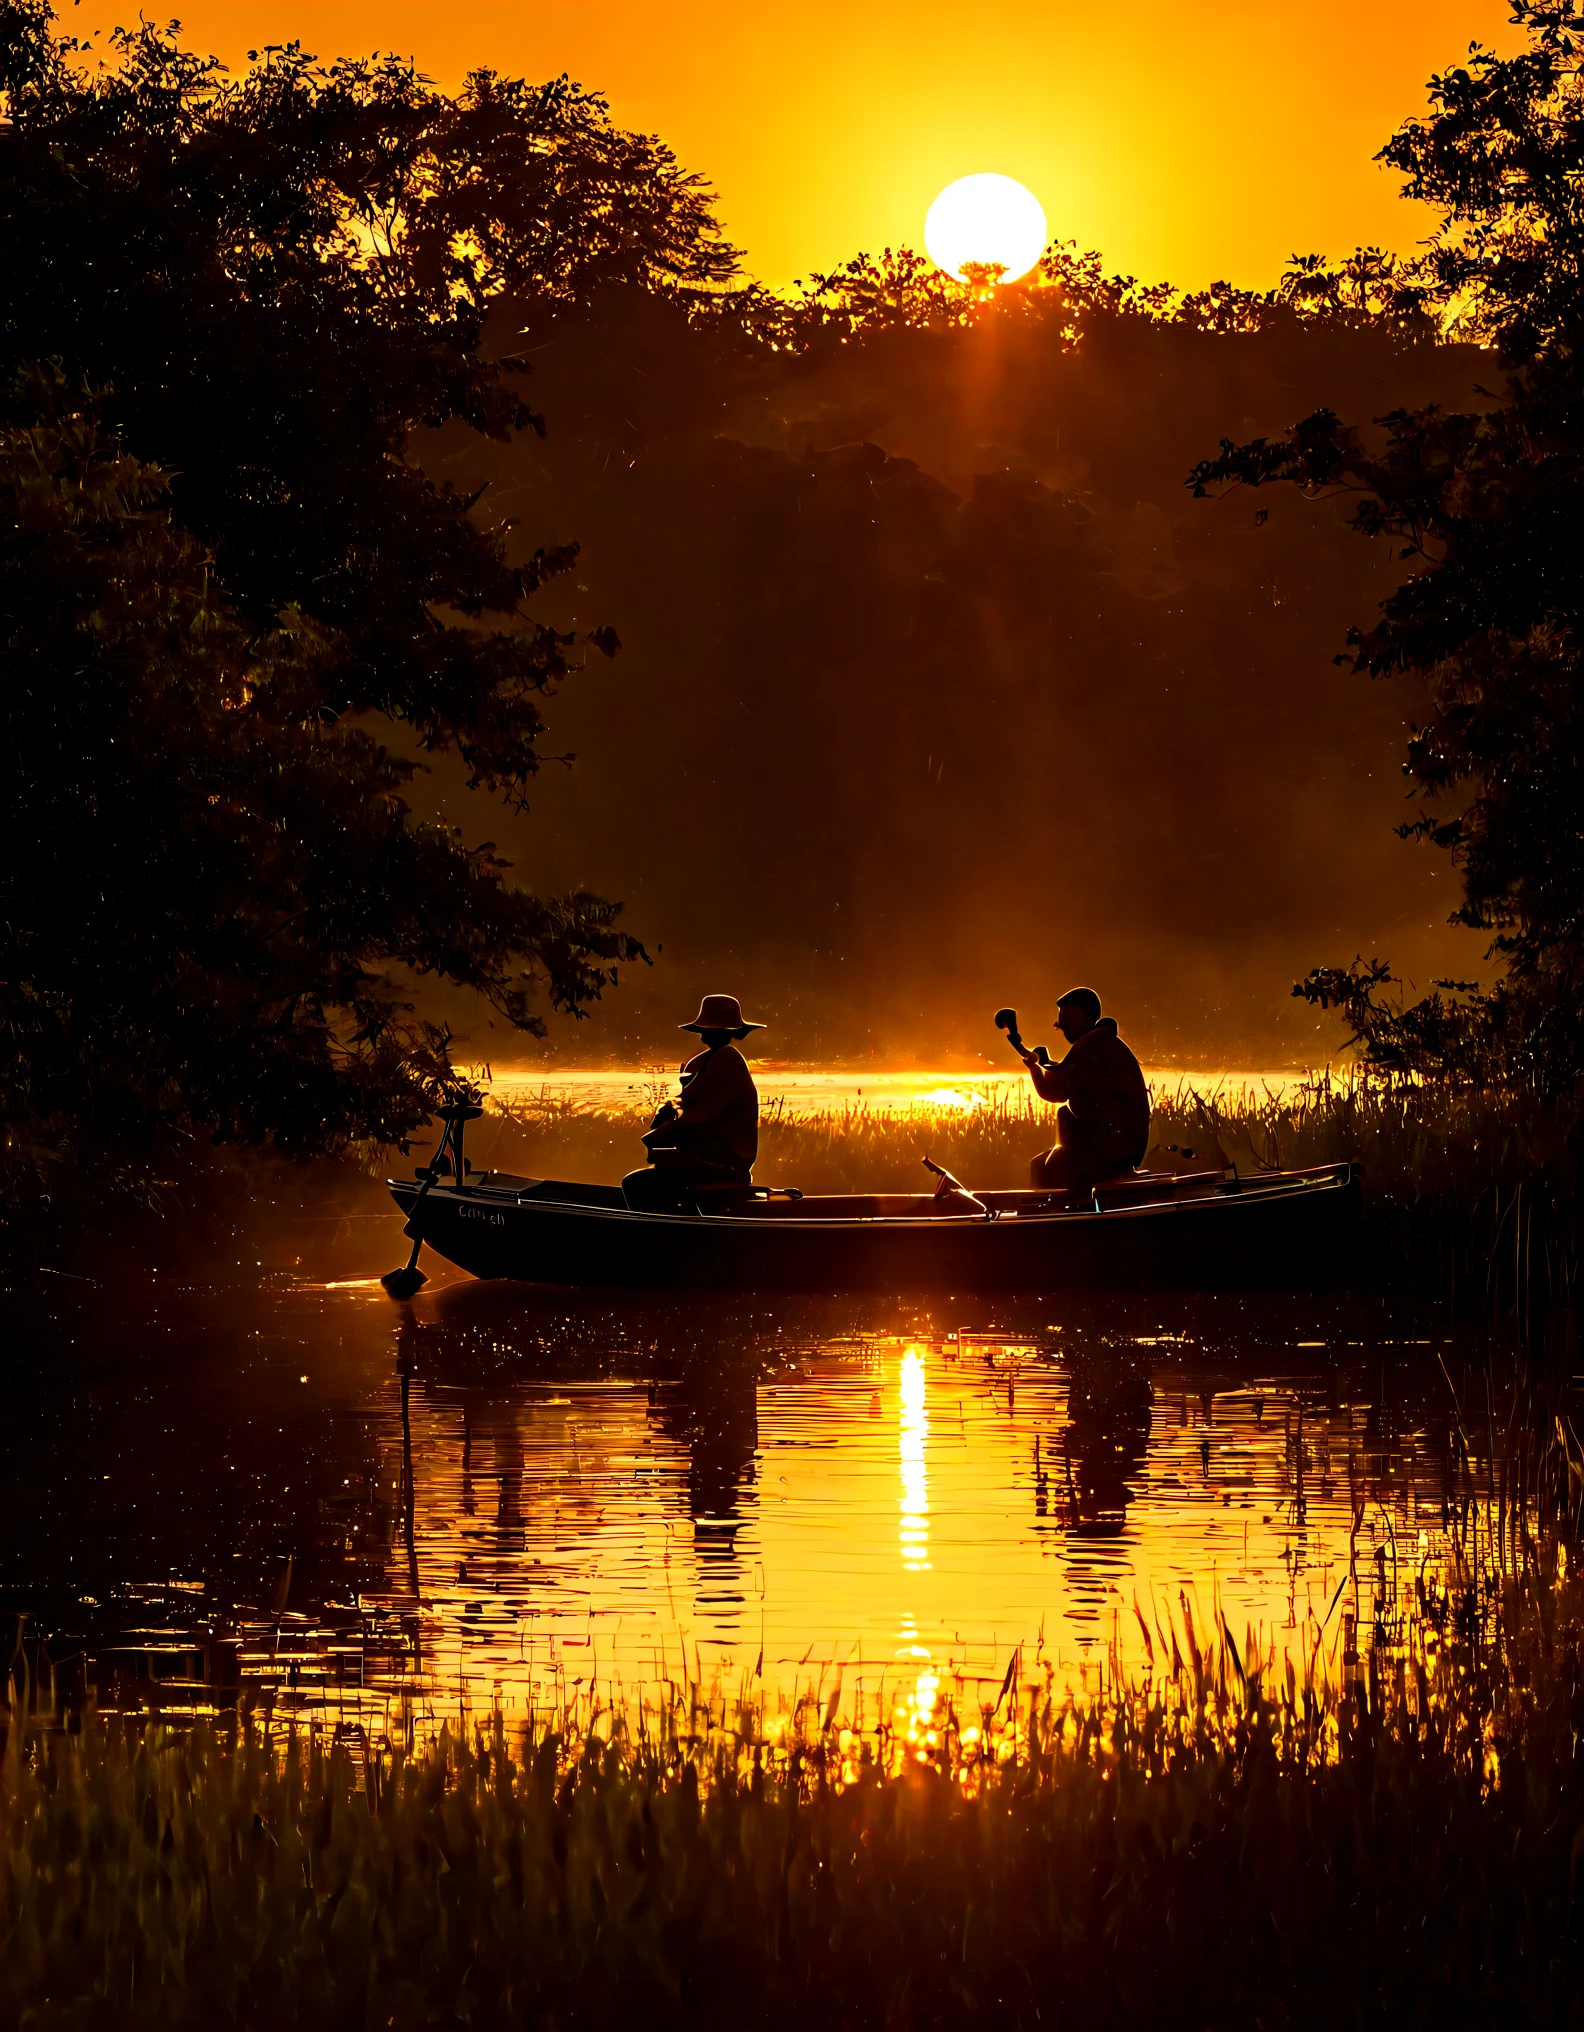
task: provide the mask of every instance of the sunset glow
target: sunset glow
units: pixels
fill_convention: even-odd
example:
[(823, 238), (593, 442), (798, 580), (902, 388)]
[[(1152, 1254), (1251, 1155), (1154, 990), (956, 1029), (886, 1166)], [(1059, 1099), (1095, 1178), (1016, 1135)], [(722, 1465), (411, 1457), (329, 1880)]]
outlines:
[[(1476, 37), (1502, 48), (1514, 40), (1505, 9), (1486, 0), (1409, 0), (1389, 11), (1362, 0), (1334, 0), (1321, 17), (1234, 0), (1194, 9), (1149, 8), (1143, 17), (1075, 14), (1015, 0), (975, 20), (970, 36), (945, 0), (853, 10), (822, 0), (802, 9), (744, 9), (729, 21), (695, 0), (662, 17), (630, 0), (544, 16), (491, 0), (467, 9), (438, 9), (414, 0), (193, 0), (179, 11), (188, 44), (244, 66), (247, 51), (297, 38), (324, 59), (393, 49), (449, 89), (478, 64), (538, 80), (568, 74), (607, 93), (620, 123), (660, 134), (719, 191), (723, 223), (753, 275), (777, 285), (883, 245), (917, 244), (924, 208), (967, 163), (993, 163), (1040, 193), (1057, 230), (1125, 272), (1197, 286), (1223, 275), (1245, 286), (1271, 287), (1295, 246), (1339, 253), (1366, 242), (1406, 249), (1428, 229), (1429, 211), (1404, 203), (1373, 155), (1401, 118), (1423, 106), (1424, 80)], [(1219, 146), (1207, 142), (1217, 108), (1258, 107), (1298, 76), (1325, 115), (1267, 151), (1232, 124)], [(72, 33), (100, 40), (131, 12), (117, 0), (84, 0), (68, 12)]]

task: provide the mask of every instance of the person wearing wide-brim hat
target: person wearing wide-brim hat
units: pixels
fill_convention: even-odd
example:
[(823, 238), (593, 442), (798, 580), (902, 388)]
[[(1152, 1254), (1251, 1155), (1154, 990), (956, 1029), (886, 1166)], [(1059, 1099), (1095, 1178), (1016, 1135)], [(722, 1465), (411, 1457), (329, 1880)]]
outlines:
[(695, 1212), (701, 1204), (719, 1203), (750, 1187), (757, 1153), (759, 1101), (752, 1075), (736, 1045), (764, 1024), (744, 1020), (738, 999), (722, 993), (703, 996), (697, 1017), (679, 1027), (698, 1035), (705, 1048), (682, 1066), (680, 1101), (663, 1103), (644, 1138), (650, 1165), (623, 1178), (623, 1190), (629, 1206), (643, 1211)]

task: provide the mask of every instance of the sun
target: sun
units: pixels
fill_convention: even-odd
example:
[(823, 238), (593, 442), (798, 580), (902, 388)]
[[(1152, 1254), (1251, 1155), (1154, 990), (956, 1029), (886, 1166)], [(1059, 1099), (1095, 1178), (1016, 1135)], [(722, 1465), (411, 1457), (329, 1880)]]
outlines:
[(925, 245), (938, 267), (963, 280), (964, 265), (998, 265), (1003, 271), (1000, 281), (1012, 281), (1029, 272), (1041, 258), (1048, 239), (1045, 212), (1032, 192), (1012, 178), (989, 172), (964, 176), (943, 189), (930, 207), (925, 220)]

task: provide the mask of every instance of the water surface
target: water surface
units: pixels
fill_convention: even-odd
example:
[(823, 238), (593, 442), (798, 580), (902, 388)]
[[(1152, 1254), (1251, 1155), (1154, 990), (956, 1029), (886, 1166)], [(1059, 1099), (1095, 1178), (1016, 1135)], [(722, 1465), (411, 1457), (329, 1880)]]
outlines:
[(813, 1688), (856, 1716), (902, 1700), (927, 1713), (942, 1684), (964, 1678), (993, 1700), (1012, 1659), (1076, 1685), (1225, 1619), (1239, 1644), (1337, 1655), (1391, 1624), (1413, 1575), (1438, 1558), (1449, 1513), (1450, 1388), (1463, 1360), (1440, 1314), (1373, 1300), (1282, 1296), (942, 1302), (581, 1296), (455, 1281), (398, 1307), (367, 1281), (280, 1278), (263, 1286), (59, 1290), (20, 1346), (0, 1457), (0, 1604), (27, 1612), (56, 1664), (111, 1699), (232, 1699), (421, 1727), (457, 1710), (665, 1694), (689, 1681), (765, 1695), (774, 1708)]

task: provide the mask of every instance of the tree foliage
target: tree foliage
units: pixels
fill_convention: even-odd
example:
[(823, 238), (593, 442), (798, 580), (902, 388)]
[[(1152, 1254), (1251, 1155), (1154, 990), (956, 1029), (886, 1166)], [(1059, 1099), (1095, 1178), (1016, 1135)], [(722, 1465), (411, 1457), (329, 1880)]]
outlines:
[(573, 555), (567, 548), (510, 564), (501, 535), (408, 455), (415, 432), (456, 420), (494, 438), (542, 425), (522, 396), (523, 360), (485, 355), (486, 306), (508, 288), (574, 300), (614, 274), (672, 289), (709, 280), (731, 266), (701, 189), (658, 144), (614, 130), (603, 101), (562, 80), (538, 90), (481, 71), (451, 100), (397, 61), (318, 64), (292, 44), (236, 80), (149, 25), (115, 37), (116, 64), (95, 72), (51, 33), (42, 0), (11, 1), (1, 75), (7, 120), (0, 130), (0, 385), (33, 362), (51, 360), (102, 392), (104, 419), (132, 452), (171, 474), (170, 510), (208, 549), (239, 612), (258, 626), (290, 604), (334, 631), (322, 674), (326, 711), (378, 711), (408, 723), (430, 749), (456, 748), (478, 783), (517, 794), (536, 768), (545, 688), (565, 675), (567, 642), (527, 617), (526, 600)]
[[(448, 423), (501, 442), (543, 425), (523, 396), (524, 361), (485, 344), (485, 317), (508, 295), (577, 304), (616, 278), (673, 297), (718, 286), (734, 269), (704, 190), (657, 141), (617, 130), (602, 99), (562, 79), (540, 88), (480, 71), (450, 97), (395, 60), (319, 64), (296, 45), (269, 51), (239, 78), (148, 24), (115, 36), (108, 63), (57, 32), (46, 0), (8, 0), (0, 10), (0, 540), (5, 562), (0, 661), (9, 746), (4, 1100), (11, 1123), (53, 1121), (109, 1139), (196, 1127), (308, 1149), (406, 1134), (447, 1062), (445, 1035), (409, 1018), (402, 982), (425, 974), (480, 991), (512, 1025), (540, 1029), (539, 1002), (579, 1012), (642, 946), (614, 928), (615, 906), (583, 893), (545, 902), (512, 887), (492, 851), (415, 821), (402, 794), (413, 768), (382, 745), (458, 754), (472, 783), (521, 805), (540, 762), (544, 700), (583, 659), (579, 639), (535, 620), (528, 601), (576, 547), (514, 555), (509, 523), (423, 468), (415, 449)], [(583, 639), (613, 655), (610, 627)]]
[(751, 285), (714, 291), (695, 300), (694, 316), (737, 327), (753, 344), (796, 353), (900, 331), (956, 331), (996, 322), (1057, 329), (1073, 347), (1096, 324), (1121, 319), (1224, 335), (1273, 331), (1298, 324), (1394, 330), (1411, 343), (1433, 337), (1436, 328), (1405, 262), (1384, 250), (1365, 246), (1334, 268), (1322, 254), (1294, 255), (1276, 289), (1255, 292), (1221, 280), (1195, 291), (1106, 271), (1099, 253), (1054, 241), (1028, 276), (1004, 283), (995, 269), (972, 272), (959, 282), (913, 248), (884, 249), (879, 258), (862, 252), (838, 268), (803, 279), (790, 294)]
[(536, 329), (536, 393), (556, 422), (548, 443), (472, 441), (446, 469), (462, 484), (517, 491), (540, 534), (575, 528), (588, 546), (558, 616), (616, 607), (624, 626), (621, 739), (603, 738), (596, 687), (569, 692), (557, 729), (588, 761), (545, 787), (547, 869), (609, 891), (641, 868), (646, 922), (662, 925), (667, 967), (623, 986), (623, 1027), (657, 1037), (671, 1020), (669, 969), (732, 969), (772, 1013), (779, 1048), (819, 1058), (888, 1046), (926, 1054), (979, 1050), (983, 980), (1008, 1002), (1051, 992), (1040, 922), (1042, 870), (1064, 868), (1063, 945), (1151, 1048), (1234, 1052), (1247, 1064), (1313, 1050), (1331, 1026), (1301, 1005), (1268, 1002), (1355, 904), (1416, 921), (1415, 969), (1454, 971), (1444, 956), (1424, 967), (1423, 875), (1389, 837), (1400, 713), (1328, 667), (1336, 635), (1391, 580), (1334, 506), (1288, 501), (1257, 531), (1246, 500), (1194, 505), (1179, 483), (1229, 413), (1268, 430), (1330, 395), (1341, 407), (1454, 398), (1484, 367), (1480, 355), (1351, 311), (1258, 302), (1223, 322), (1120, 308), (1126, 286), (1086, 259), (1097, 288), (1076, 304), (1012, 283), (959, 325), (861, 320), (779, 351), (748, 346), (714, 320), (628, 291)]
[(402, 794), (414, 771), (360, 727), (321, 711), (324, 666), (337, 652), (328, 631), (291, 609), (262, 632), (244, 626), (193, 538), (170, 520), (166, 476), (125, 453), (57, 379), (35, 390), (39, 421), (0, 434), (0, 650), (5, 667), (0, 782), (13, 843), (1, 876), (0, 999), (9, 1047), (4, 1099), (11, 1128), (78, 1133), (123, 1149), (195, 1121), (223, 1137), (317, 1150), (358, 1138), (399, 1141), (424, 1118), (428, 1087), (447, 1073), (446, 1034), (405, 1007), (400, 980), (439, 975), (477, 989), (513, 1024), (536, 1025), (520, 955), (534, 953), (563, 1007), (588, 1001), (629, 944), (613, 927), (614, 908), (586, 895), (545, 903), (509, 886), (495, 855), (434, 824), (415, 823)]
[[(1515, 0), (1514, 18), (1528, 30), (1528, 47), (1506, 59), (1476, 48), (1465, 65), (1432, 80), (1430, 116), (1399, 129), (1382, 156), (1405, 175), (1408, 194), (1442, 207), (1442, 226), (1405, 285), (1424, 310), (1492, 347), (1507, 375), (1504, 395), (1482, 411), (1398, 410), (1361, 428), (1322, 408), (1277, 440), (1230, 443), (1190, 475), (1196, 494), (1225, 483), (1293, 482), (1312, 493), (1346, 489), (1358, 495), (1354, 527), (1387, 539), (1413, 568), (1370, 626), (1351, 631), (1345, 660), (1369, 676), (1411, 675), (1426, 684), (1430, 711), (1411, 739), (1404, 770), (1425, 809), (1401, 830), (1451, 851), (1464, 891), (1453, 920), (1489, 932), (1505, 976), (1491, 995), (1423, 1009), (1414, 1050), (1400, 1008), (1354, 994), (1353, 1020), (1367, 1050), (1421, 1072), (1452, 1076), (1481, 1056), (1507, 1077), (1561, 1089), (1584, 1077), (1584, 673), (1579, 658), (1584, 589), (1577, 535), (1584, 503), (1584, 268), (1584, 12), (1571, 0)], [(1336, 969), (1320, 969), (1295, 991), (1327, 1007)]]

